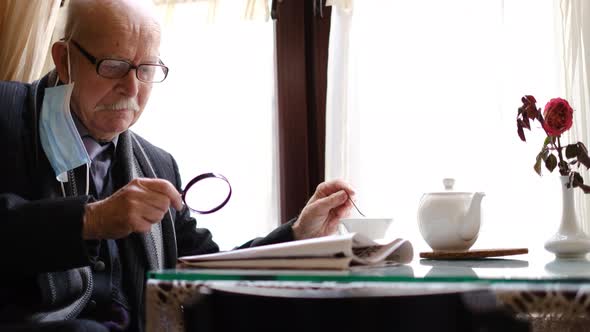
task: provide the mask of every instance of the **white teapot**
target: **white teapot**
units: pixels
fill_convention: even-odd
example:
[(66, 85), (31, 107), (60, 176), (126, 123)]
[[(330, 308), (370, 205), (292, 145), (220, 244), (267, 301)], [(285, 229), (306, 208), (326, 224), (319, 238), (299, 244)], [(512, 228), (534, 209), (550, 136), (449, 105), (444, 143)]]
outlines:
[(435, 251), (460, 251), (469, 249), (477, 239), (481, 222), (481, 200), (486, 195), (482, 192), (469, 193), (471, 192), (457, 192), (453, 191), (454, 179), (447, 178), (442, 180), (445, 187), (445, 192), (439, 192), (427, 193), (422, 196), (418, 212), (418, 221), (421, 234), (430, 247)]

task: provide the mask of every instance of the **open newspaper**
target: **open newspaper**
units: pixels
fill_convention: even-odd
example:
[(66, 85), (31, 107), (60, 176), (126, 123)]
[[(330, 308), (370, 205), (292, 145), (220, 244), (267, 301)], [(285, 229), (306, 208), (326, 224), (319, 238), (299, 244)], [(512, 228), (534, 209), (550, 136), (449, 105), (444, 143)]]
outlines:
[(402, 239), (396, 239), (392, 241), (375, 241), (356, 233), (336, 235), (249, 248), (210, 254), (179, 257), (180, 267), (219, 268), (249, 268), (272, 269), (347, 269), (352, 265), (372, 265), (384, 263), (392, 263), (405, 264), (410, 262), (413, 257), (413, 247), (409, 241)]

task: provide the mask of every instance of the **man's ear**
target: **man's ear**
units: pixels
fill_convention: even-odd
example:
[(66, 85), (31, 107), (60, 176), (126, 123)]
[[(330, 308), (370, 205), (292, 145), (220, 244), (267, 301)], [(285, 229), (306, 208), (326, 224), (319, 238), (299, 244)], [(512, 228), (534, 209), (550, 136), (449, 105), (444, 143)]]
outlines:
[(57, 41), (59, 42), (54, 43), (52, 47), (52, 56), (55, 67), (61, 82), (69, 82), (68, 61), (68, 54), (66, 46), (66, 43), (62, 41)]

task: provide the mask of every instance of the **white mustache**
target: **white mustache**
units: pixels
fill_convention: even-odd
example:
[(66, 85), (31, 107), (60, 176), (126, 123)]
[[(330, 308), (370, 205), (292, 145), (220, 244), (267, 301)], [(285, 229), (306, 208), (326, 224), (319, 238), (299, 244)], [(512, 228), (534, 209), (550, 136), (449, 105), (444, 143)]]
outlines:
[(140, 109), (138, 104), (135, 99), (129, 98), (126, 99), (124, 99), (120, 100), (113, 104), (99, 105), (95, 108), (95, 111), (106, 110), (116, 110), (127, 109), (132, 110), (137, 113)]

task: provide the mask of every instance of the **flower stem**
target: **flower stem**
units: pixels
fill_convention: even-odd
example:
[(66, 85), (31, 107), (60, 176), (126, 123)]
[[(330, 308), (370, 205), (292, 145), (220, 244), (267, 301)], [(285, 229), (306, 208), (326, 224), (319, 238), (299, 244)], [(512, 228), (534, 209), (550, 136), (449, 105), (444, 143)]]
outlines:
[(558, 136), (557, 139), (557, 148), (559, 163), (558, 165), (559, 169), (561, 175), (566, 176), (568, 175), (568, 170), (564, 169), (562, 169), (563, 161), (562, 148), (560, 140), (560, 136)]

